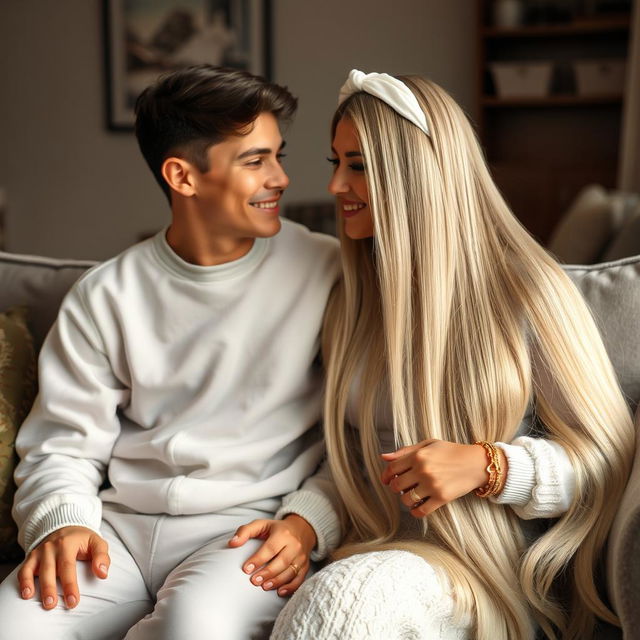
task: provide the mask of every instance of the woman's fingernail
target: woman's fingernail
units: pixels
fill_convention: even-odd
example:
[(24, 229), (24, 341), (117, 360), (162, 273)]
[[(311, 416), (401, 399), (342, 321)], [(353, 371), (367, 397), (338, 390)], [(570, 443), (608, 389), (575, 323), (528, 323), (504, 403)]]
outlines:
[(253, 564), (249, 564), (244, 567), (244, 571), (247, 573), (251, 573), (254, 571), (255, 567), (255, 565)]
[(234, 535), (231, 540), (231, 542), (235, 542), (239, 540), (240, 539), (238, 535)]
[(261, 576), (257, 576), (255, 579), (255, 583), (259, 584), (262, 583), (263, 579), (263, 577)]
[(283, 589), (278, 592), (280, 596), (284, 596), (288, 594), (288, 591), (285, 589)]
[(265, 583), (263, 587), (266, 590), (271, 589), (273, 585), (274, 584), (270, 581), (266, 583)]
[(27, 587), (22, 590), (21, 594), (23, 598), (29, 598), (31, 594), (31, 589), (28, 587)]
[(51, 596), (47, 596), (44, 601), (44, 605), (46, 606), (50, 606), (53, 605), (54, 601), (54, 598)]
[(77, 603), (77, 601), (74, 595), (69, 595), (66, 599), (66, 604), (68, 608), (74, 607)]

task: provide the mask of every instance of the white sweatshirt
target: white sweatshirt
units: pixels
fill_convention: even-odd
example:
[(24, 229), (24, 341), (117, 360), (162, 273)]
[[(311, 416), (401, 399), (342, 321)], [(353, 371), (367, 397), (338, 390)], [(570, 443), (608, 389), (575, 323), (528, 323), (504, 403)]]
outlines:
[[(39, 357), (40, 392), (33, 409), (18, 434), (17, 449), (21, 459), (16, 471), (17, 490), (14, 508), (21, 544), (28, 552), (52, 531), (67, 525), (81, 525), (99, 532), (102, 502), (116, 503), (140, 513), (193, 514), (221, 512), (239, 505), (275, 512), (283, 495), (295, 490), (316, 468), (324, 452), (317, 424), (320, 415), (321, 377), (316, 361), (324, 307), (339, 272), (338, 241), (283, 219), (282, 231), (271, 239), (257, 239), (247, 255), (230, 263), (206, 268), (184, 262), (167, 244), (164, 231), (87, 272), (69, 292)], [(111, 486), (99, 491), (106, 478)]]

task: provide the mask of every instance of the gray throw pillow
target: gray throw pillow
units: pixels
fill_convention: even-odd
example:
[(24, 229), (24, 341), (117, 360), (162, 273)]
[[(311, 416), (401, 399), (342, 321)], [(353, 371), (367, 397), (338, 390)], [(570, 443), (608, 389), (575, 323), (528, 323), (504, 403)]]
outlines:
[(603, 256), (603, 261), (608, 262), (640, 254), (640, 202), (634, 211), (630, 212), (627, 218), (607, 249)]
[(591, 185), (583, 189), (578, 195), (555, 229), (547, 245), (549, 250), (559, 261), (570, 264), (590, 264), (598, 260), (602, 252), (609, 242), (613, 232), (613, 222), (611, 214), (611, 204), (607, 193), (604, 188), (598, 185)]
[(17, 530), (11, 516), (11, 511), (15, 489), (13, 475), (16, 459), (14, 445), (17, 432), (34, 399), (36, 386), (35, 370), (36, 364), (33, 340), (26, 324), (26, 307), (13, 307), (4, 313), (0, 313), (0, 563), (19, 558), (21, 554), (16, 541)]

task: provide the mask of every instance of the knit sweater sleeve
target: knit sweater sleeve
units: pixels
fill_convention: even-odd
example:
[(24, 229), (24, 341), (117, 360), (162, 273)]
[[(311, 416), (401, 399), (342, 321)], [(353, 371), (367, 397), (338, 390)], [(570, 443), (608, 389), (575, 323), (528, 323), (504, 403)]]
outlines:
[(298, 490), (285, 496), (281, 506), (275, 516), (278, 520), (289, 514), (297, 514), (309, 522), (315, 531), (317, 538), (317, 544), (311, 554), (311, 560), (318, 561), (326, 558), (330, 551), (337, 547), (341, 538), (341, 529), (339, 513), (339, 498), (328, 463), (325, 458), (315, 474), (307, 479)]
[(568, 510), (575, 493), (575, 473), (564, 448), (556, 442), (547, 439), (522, 436), (513, 440), (511, 444), (496, 443), (504, 452), (508, 462), (508, 473), (504, 488), (500, 494), (490, 499), (497, 503), (510, 505), (518, 516), (523, 519), (548, 518), (558, 517)]
[(101, 504), (98, 493), (119, 428), (116, 412), (123, 395), (123, 388), (115, 378), (102, 347), (96, 328), (76, 286), (65, 298), (58, 317), (43, 346), (39, 362), (39, 394), (32, 410), (19, 431), (15, 447), (21, 459), (16, 469), (15, 478), (18, 487), (15, 497), (13, 515), (18, 525), (20, 543), (27, 553), (54, 531), (65, 526), (83, 526), (99, 533), (101, 521)]

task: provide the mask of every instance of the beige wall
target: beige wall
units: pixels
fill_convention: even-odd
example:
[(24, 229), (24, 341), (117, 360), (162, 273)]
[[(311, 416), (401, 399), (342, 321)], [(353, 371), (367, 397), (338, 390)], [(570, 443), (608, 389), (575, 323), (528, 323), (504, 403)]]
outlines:
[[(169, 220), (168, 208), (139, 154), (132, 134), (111, 133), (104, 129), (104, 102), (101, 13), (99, 0), (1, 0), (0, 11), (0, 188), (6, 190), (6, 248), (11, 251), (65, 257), (104, 259), (134, 242), (139, 234), (159, 227)], [(329, 198), (324, 189), (329, 174), (326, 159), (329, 145), (327, 128), (341, 82), (351, 67), (394, 73), (414, 72), (428, 75), (450, 90), (467, 111), (471, 110), (475, 58), (473, 0), (321, 0), (272, 0), (274, 37), (274, 80), (287, 85), (301, 100), (296, 122), (287, 133), (287, 167), (293, 182), (286, 197), (288, 202)]]
[[(427, 75), (450, 91), (468, 112), (472, 109), (475, 66), (475, 17), (473, 0), (324, 0), (317, 2), (294, 0), (275, 0), (275, 80), (287, 85), (300, 99), (299, 113), (288, 135), (288, 158), (292, 180), (287, 197), (291, 202), (307, 199), (327, 199), (326, 185), (329, 175), (329, 166), (325, 159), (329, 155), (330, 145), (328, 129), (331, 116), (335, 110), (338, 92), (350, 69), (359, 68), (364, 71), (384, 71), (392, 74), (413, 73)], [(310, 6), (322, 8), (311, 11)]]

